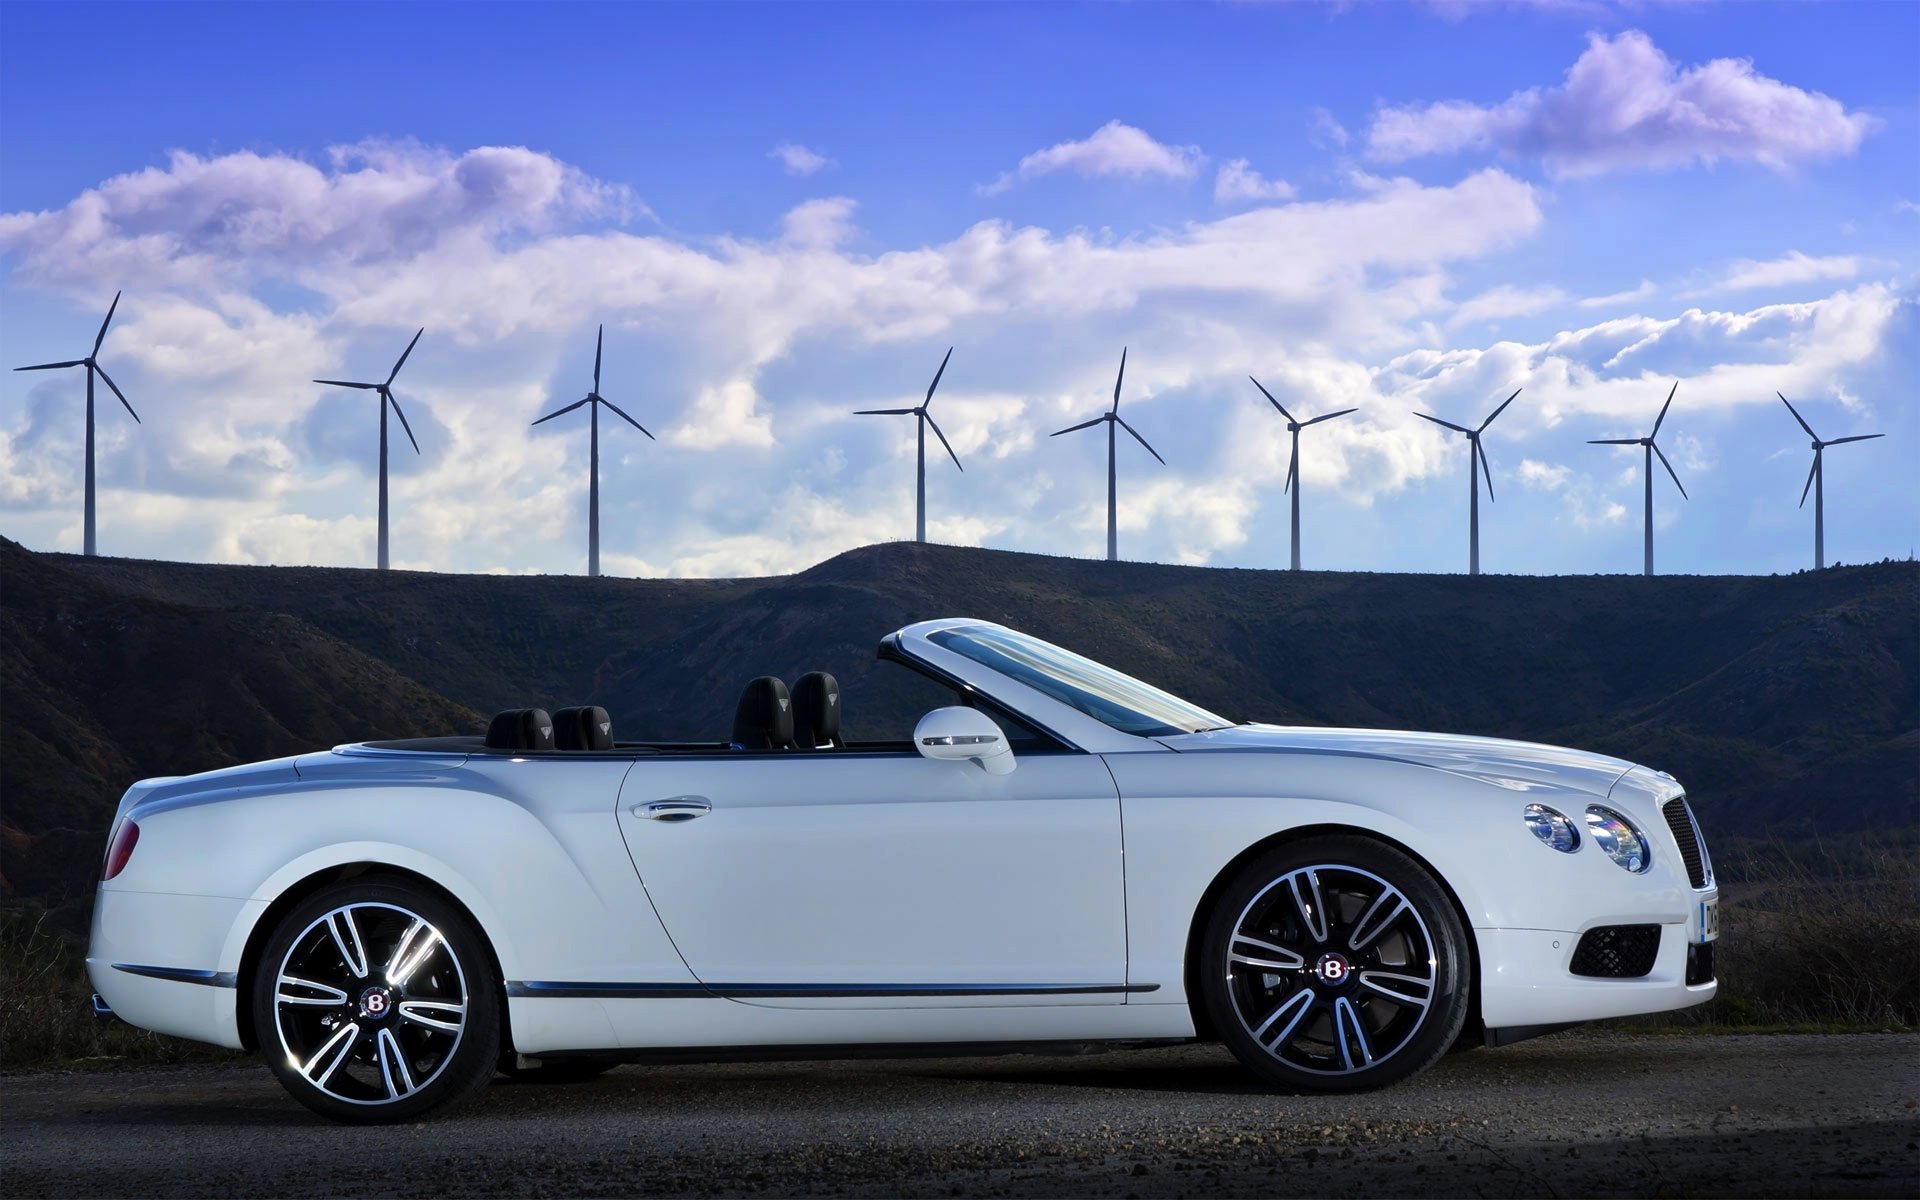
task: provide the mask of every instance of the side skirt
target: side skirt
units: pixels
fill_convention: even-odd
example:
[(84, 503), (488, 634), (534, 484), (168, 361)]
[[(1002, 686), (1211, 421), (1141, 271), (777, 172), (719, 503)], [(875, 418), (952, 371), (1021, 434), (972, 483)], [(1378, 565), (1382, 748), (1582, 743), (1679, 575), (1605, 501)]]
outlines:
[(809, 1061), (848, 1061), (990, 1057), (1021, 1055), (1072, 1057), (1129, 1049), (1160, 1048), (1197, 1043), (1198, 1037), (1112, 1041), (1039, 1041), (809, 1045), (567, 1050), (551, 1050), (520, 1057), (522, 1062), (583, 1058), (624, 1063), (655, 1065)]

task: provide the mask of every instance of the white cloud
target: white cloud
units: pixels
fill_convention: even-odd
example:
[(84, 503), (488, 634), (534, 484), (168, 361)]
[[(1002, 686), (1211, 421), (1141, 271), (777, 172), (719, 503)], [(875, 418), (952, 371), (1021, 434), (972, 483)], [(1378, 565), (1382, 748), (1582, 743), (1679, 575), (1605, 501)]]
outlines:
[(769, 157), (779, 161), (789, 175), (802, 177), (812, 175), (824, 169), (837, 165), (831, 158), (798, 143), (786, 142), (778, 145), (769, 153)]
[(1565, 466), (1545, 463), (1531, 458), (1522, 459), (1517, 475), (1522, 486), (1530, 490), (1551, 492), (1559, 490), (1565, 486), (1571, 474), (1571, 469)]
[(1577, 301), (1579, 307), (1591, 309), (1617, 307), (1648, 299), (1657, 294), (1658, 289), (1651, 280), (1643, 279), (1637, 287), (1605, 295), (1583, 298)]
[(1329, 109), (1316, 106), (1310, 113), (1310, 139), (1314, 145), (1324, 148), (1343, 149), (1349, 145), (1351, 134)]
[(1560, 87), (1528, 89), (1493, 107), (1458, 101), (1380, 110), (1368, 132), (1369, 153), (1385, 161), (1490, 148), (1515, 156), (1540, 159), (1559, 177), (1589, 176), (1617, 170), (1670, 168), (1722, 160), (1751, 161), (1782, 170), (1795, 163), (1852, 154), (1873, 123), (1868, 115), (1848, 112), (1838, 100), (1760, 75), (1748, 60), (1720, 59), (1682, 70), (1638, 30), (1611, 37), (1595, 33)]
[(1004, 192), (1015, 184), (1057, 172), (1065, 171), (1088, 178), (1156, 179), (1177, 180), (1192, 178), (1206, 159), (1196, 146), (1175, 146), (1162, 144), (1140, 129), (1113, 119), (1083, 140), (1062, 142), (1024, 156), (1014, 171), (1002, 174), (995, 182), (979, 189), (987, 196)]
[(783, 219), (783, 240), (794, 246), (808, 249), (829, 250), (847, 241), (855, 232), (851, 222), (858, 203), (847, 197), (833, 197), (806, 201), (788, 212)]
[(1522, 287), (1511, 285), (1499, 285), (1460, 304), (1446, 322), (1449, 327), (1454, 328), (1479, 322), (1493, 322), (1506, 318), (1532, 315), (1565, 303), (1568, 297), (1562, 289), (1551, 286)]
[(1861, 272), (1861, 261), (1855, 256), (1812, 257), (1796, 250), (1781, 258), (1762, 261), (1744, 259), (1732, 263), (1723, 278), (1706, 288), (1684, 294), (1685, 299), (1722, 292), (1787, 287), (1811, 283), (1853, 279)]
[(1214, 195), (1216, 202), (1225, 203), (1264, 200), (1288, 200), (1295, 194), (1295, 189), (1283, 179), (1268, 180), (1251, 168), (1247, 159), (1242, 158), (1229, 161), (1220, 168), (1215, 178)]

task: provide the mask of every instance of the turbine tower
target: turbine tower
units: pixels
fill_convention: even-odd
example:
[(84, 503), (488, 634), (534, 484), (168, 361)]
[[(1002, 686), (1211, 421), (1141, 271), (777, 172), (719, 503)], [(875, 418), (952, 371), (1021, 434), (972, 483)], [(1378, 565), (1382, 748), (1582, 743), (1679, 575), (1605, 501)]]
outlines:
[(921, 405), (916, 407), (875, 410), (857, 410), (853, 415), (913, 415), (917, 419), (916, 542), (926, 543), (926, 511), (925, 432), (930, 426), (958, 468), (964, 472), (964, 468), (928, 410), (932, 399), (953, 351), (951, 346), (943, 359)]
[(1165, 461), (1144, 438), (1117, 414), (1126, 360), (1126, 347), (1123, 352), (1114, 390), (1112, 406), (1109, 412), (1093, 419), (1053, 433), (1053, 437), (1102, 424), (1107, 425), (1108, 457), (1108, 490), (1107, 561), (1117, 561), (1117, 483), (1116, 460), (1116, 427), (1123, 428), (1165, 466)]
[(1655, 442), (1657, 434), (1677, 391), (1677, 380), (1656, 420), (1652, 432), (1644, 438), (1590, 440), (1589, 444), (1612, 445), (1639, 445), (1644, 449), (1644, 576), (1654, 575), (1653, 540), (1653, 478), (1651, 470), (1653, 458), (1657, 455), (1685, 500), (1687, 495), (1671, 465)]
[(1812, 440), (1813, 460), (1799, 505), (1803, 508), (1810, 488), (1815, 498), (1815, 569), (1824, 569), (1824, 481), (1823, 452), (1826, 447), (1885, 436), (1881, 434), (1856, 435), (1823, 442), (1782, 393), (1777, 393), (1802, 428)]
[(590, 476), (588, 552), (588, 573), (591, 578), (601, 575), (599, 551), (599, 497), (598, 474), (599, 457), (598, 408), (603, 405), (652, 440), (655, 436), (622, 410), (599, 394), (604, 326), (597, 331), (592, 390), (583, 398), (554, 411), (530, 423), (534, 426), (584, 406), (590, 406)]
[(1299, 460), (1299, 435), (1303, 428), (1358, 411), (1354, 407), (1323, 415), (1304, 422), (1296, 420), (1258, 380), (1248, 376), (1254, 384), (1287, 421), (1292, 443), (1289, 470), (1283, 492), (1291, 490), (1291, 570), (1301, 570), (1300, 533), (1300, 485), (1298, 472)]
[(97, 357), (121, 294), (117, 291), (108, 313), (100, 326), (91, 353), (82, 359), (32, 365), (15, 369), (21, 371), (51, 370), (83, 366), (86, 372), (85, 444), (83, 554), (93, 556), (97, 553), (96, 534), (95, 404), (94, 379), (96, 374), (105, 382), (136, 422), (140, 421), (127, 399), (104, 369), (97, 363)]
[(1480, 568), (1478, 518), (1479, 510), (1478, 498), (1480, 473), (1483, 465), (1485, 469), (1489, 502), (1494, 500), (1490, 465), (1487, 461), (1481, 437), (1485, 430), (1516, 397), (1522, 389), (1517, 389), (1475, 429), (1470, 429), (1424, 413), (1415, 414), (1448, 429), (1464, 434), (1469, 442), (1470, 476), (1470, 574), (1479, 575)]
[(373, 383), (320, 379), (313, 382), (325, 385), (375, 391), (380, 399), (380, 414), (377, 563), (379, 570), (386, 571), (389, 567), (388, 407), (399, 419), (416, 453), (421, 453), (403, 412), (392, 394), (391, 385), (424, 331), (420, 329), (416, 334), (383, 383)]

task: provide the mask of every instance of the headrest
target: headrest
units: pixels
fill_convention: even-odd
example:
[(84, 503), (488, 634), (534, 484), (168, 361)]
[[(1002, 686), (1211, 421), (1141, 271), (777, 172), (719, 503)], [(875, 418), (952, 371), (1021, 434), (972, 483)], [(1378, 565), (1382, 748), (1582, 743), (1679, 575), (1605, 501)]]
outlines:
[(794, 747), (792, 700), (787, 687), (779, 677), (767, 676), (752, 680), (742, 692), (737, 708), (731, 741), (735, 747), (745, 749), (789, 749)]
[(836, 679), (829, 673), (817, 671), (802, 675), (793, 686), (794, 735), (797, 745), (802, 748), (839, 745), (840, 717), (840, 690)]
[(565, 751), (606, 751), (614, 749), (610, 718), (604, 708), (593, 706), (560, 709), (553, 715), (555, 748)]
[(495, 716), (490, 724), (485, 744), (490, 749), (530, 751), (550, 751), (555, 748), (553, 718), (544, 709), (528, 708), (503, 711)]

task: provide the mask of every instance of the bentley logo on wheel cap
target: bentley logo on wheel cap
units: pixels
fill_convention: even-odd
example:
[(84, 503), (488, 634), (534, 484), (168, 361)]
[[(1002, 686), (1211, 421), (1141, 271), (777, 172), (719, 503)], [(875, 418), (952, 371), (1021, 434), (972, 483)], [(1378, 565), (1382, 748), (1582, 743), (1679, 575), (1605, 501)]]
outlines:
[(391, 998), (387, 989), (380, 987), (373, 987), (362, 994), (359, 1004), (362, 1015), (369, 1018), (379, 1019), (387, 1015), (391, 1008)]
[(1328, 953), (1321, 956), (1313, 968), (1313, 973), (1324, 983), (1331, 986), (1345, 983), (1351, 972), (1351, 965), (1344, 957), (1336, 953)]

